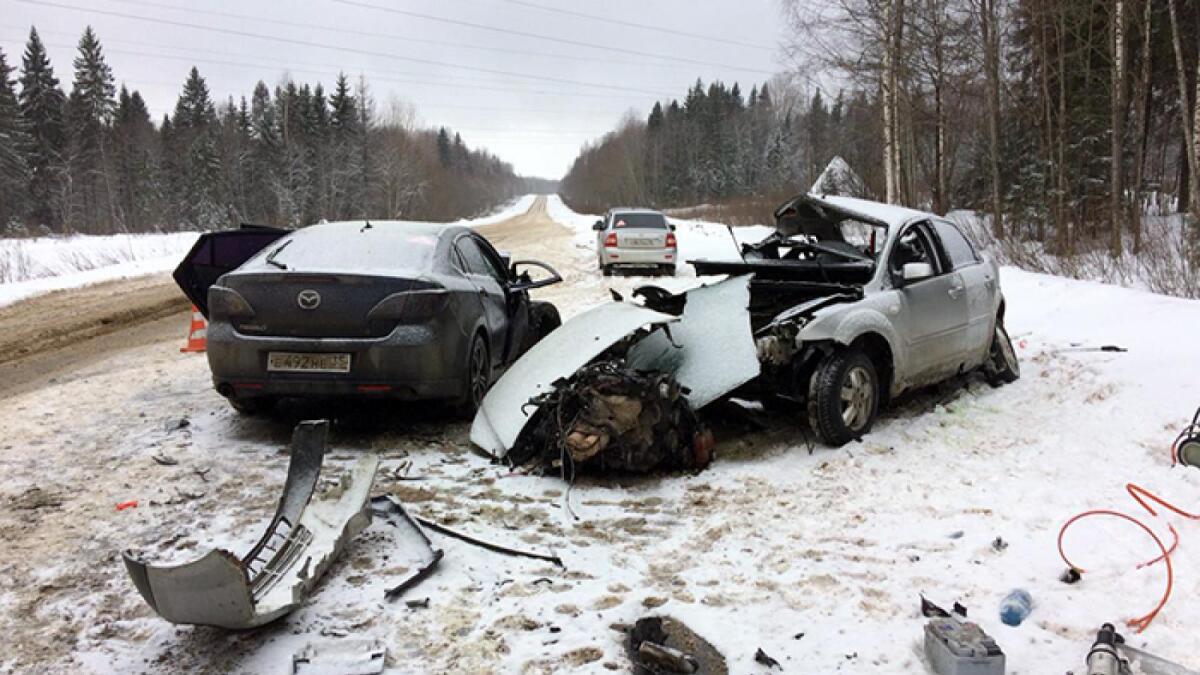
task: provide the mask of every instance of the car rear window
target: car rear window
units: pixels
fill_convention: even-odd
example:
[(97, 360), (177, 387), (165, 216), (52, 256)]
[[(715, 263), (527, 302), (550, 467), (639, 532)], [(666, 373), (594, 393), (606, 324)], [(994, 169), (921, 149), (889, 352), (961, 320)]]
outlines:
[(665, 217), (661, 214), (643, 213), (619, 213), (613, 215), (613, 229), (667, 229), (668, 227)]
[(438, 236), (424, 232), (398, 232), (392, 227), (380, 224), (366, 230), (355, 228), (340, 228), (333, 230), (301, 230), (269, 246), (246, 266), (261, 269), (279, 269), (278, 263), (290, 270), (358, 273), (403, 270), (426, 270), (431, 268), (438, 240)]

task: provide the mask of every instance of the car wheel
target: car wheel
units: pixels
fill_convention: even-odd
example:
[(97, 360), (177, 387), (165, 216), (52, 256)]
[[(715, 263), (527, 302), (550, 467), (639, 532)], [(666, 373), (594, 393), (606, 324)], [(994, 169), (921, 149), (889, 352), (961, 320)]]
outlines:
[(995, 330), (988, 360), (985, 364), (983, 371), (987, 382), (995, 388), (1016, 381), (1020, 376), (1020, 364), (1011, 340), (1002, 323), (998, 321)]
[(478, 409), (491, 384), (491, 363), (487, 344), (483, 336), (477, 334), (473, 340), (468, 359), (465, 386), (465, 392), (460, 404), (463, 413), (473, 415)]
[(601, 265), (601, 269), (603, 276), (610, 277), (613, 275), (613, 270), (611, 265)]
[(269, 414), (274, 408), (277, 402), (275, 399), (266, 397), (260, 397), (256, 398), (239, 399), (233, 398), (229, 399), (229, 403), (234, 410), (243, 415), (250, 416), (256, 416)]
[(533, 302), (530, 307), (531, 325), (531, 331), (535, 337), (535, 343), (548, 335), (562, 325), (561, 317), (556, 307), (548, 302)]
[(847, 349), (833, 353), (818, 367), (809, 383), (808, 412), (810, 426), (827, 445), (839, 447), (866, 434), (870, 430), (879, 409), (879, 380), (873, 363), (865, 353), (856, 349)]
[(660, 266), (660, 271), (662, 275), (669, 276), (675, 276), (676, 272), (676, 268), (674, 264), (665, 264)]

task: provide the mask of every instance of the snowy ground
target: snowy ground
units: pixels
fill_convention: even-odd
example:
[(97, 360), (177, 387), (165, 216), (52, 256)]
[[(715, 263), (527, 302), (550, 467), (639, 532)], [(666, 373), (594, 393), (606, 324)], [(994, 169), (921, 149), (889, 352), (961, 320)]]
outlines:
[[(1200, 511), (1200, 470), (1170, 467), (1166, 446), (1200, 401), (1200, 373), (1193, 336), (1200, 335), (1200, 302), (1005, 269), (1002, 280), (1024, 373), (1018, 383), (994, 390), (976, 379), (921, 394), (886, 412), (863, 444), (806, 451), (795, 415), (777, 414), (766, 432), (721, 425), (717, 462), (699, 475), (587, 480), (569, 494), (577, 521), (565, 510), (566, 486), (555, 478), (513, 475), (469, 450), (466, 424), (413, 405), (336, 411), (298, 408), (275, 422), (237, 417), (211, 390), (204, 358), (177, 354), (175, 343), (125, 352), (67, 382), (0, 402), (0, 580), (0, 667), (16, 672), (286, 672), (293, 652), (314, 638), (377, 637), (389, 644), (389, 673), (527, 673), (627, 671), (619, 626), (652, 612), (683, 620), (725, 653), (733, 673), (768, 672), (752, 658), (759, 647), (793, 673), (921, 673), (918, 591), (943, 605), (960, 600), (1007, 651), (1009, 674), (1078, 672), (1099, 624), (1143, 614), (1153, 606), (1165, 584), (1162, 565), (1133, 571), (1154, 549), (1143, 533), (1117, 521), (1084, 521), (1070, 534), (1067, 551), (1091, 572), (1077, 586), (1062, 585), (1055, 541), (1061, 523), (1082, 509), (1103, 507), (1141, 515), (1122, 487), (1134, 480), (1184, 508)], [(382, 600), (383, 589), (396, 579), (385, 529), (375, 526), (358, 538), (304, 608), (272, 627), (240, 634), (166, 624), (146, 607), (125, 576), (118, 552), (124, 546), (198, 554), (213, 544), (245, 548), (268, 519), (287, 466), (283, 450), (295, 419), (339, 412), (325, 473), (346, 469), (361, 451), (375, 450), (385, 458), (375, 489), (399, 496), (413, 512), (497, 542), (561, 555), (567, 569), (489, 553), (431, 533), (446, 555), (438, 571), (394, 604)], [(1174, 596), (1153, 626), (1130, 642), (1197, 668), (1194, 629), (1200, 618), (1200, 526), (1173, 518), (1180, 533)], [(570, 230), (539, 244), (568, 280), (553, 296), (568, 316), (604, 299), (610, 286), (624, 291), (646, 279), (599, 277), (590, 238), (593, 216), (574, 215), (552, 197), (546, 211)], [(682, 258), (733, 253), (725, 227), (677, 220)], [(1029, 590), (1037, 603), (1030, 618), (1017, 629), (1000, 625), (997, 603), (1014, 586)], [(1106, 343), (1127, 347), (1125, 354), (1061, 350)], [(116, 512), (114, 503), (138, 498), (139, 508)], [(408, 608), (403, 601), (429, 597), (428, 609)], [(423, 480), (401, 481), (389, 474), (398, 469)], [(698, 283), (683, 270), (672, 286)], [(179, 464), (162, 467), (152, 456), (168, 456)]]
[(129, 278), (171, 270), (196, 241), (197, 233), (171, 233), (98, 236), (41, 237), (30, 239), (0, 239), (0, 306), (52, 291), (79, 287), (116, 279)]

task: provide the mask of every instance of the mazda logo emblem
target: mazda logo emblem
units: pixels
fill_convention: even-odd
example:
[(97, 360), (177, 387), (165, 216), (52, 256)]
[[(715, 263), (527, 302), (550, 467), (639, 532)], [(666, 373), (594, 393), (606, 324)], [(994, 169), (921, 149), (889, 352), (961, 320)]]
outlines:
[(297, 300), (299, 307), (306, 310), (313, 310), (320, 306), (321, 300), (320, 294), (314, 290), (305, 290), (298, 293)]

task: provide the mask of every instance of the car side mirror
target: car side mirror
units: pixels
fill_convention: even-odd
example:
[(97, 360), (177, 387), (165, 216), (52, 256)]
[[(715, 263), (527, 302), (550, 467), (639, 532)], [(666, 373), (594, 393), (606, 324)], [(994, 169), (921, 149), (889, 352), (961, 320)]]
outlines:
[(905, 285), (911, 284), (934, 276), (934, 271), (930, 263), (918, 262), (904, 264), (902, 271), (902, 279)]
[(593, 224), (592, 229), (598, 232), (605, 230), (604, 220), (598, 220)]
[[(527, 291), (552, 285), (562, 281), (562, 276), (548, 264), (533, 260), (522, 260), (511, 263), (511, 270), (514, 281), (509, 286), (509, 290), (515, 292)], [(521, 269), (524, 267), (537, 268), (548, 274), (535, 278), (528, 269)]]
[(675, 232), (677, 230), (677, 226), (675, 224), (671, 223), (669, 225), (669, 229), (671, 232)]

